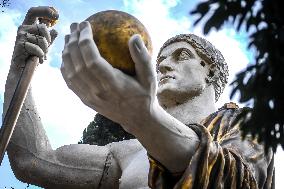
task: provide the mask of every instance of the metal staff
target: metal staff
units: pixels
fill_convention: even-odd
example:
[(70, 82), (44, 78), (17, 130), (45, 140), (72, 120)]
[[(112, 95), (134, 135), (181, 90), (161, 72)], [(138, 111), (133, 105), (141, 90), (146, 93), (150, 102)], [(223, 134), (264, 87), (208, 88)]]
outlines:
[(6, 149), (8, 145), (14, 129), (24, 101), (26, 97), (34, 72), (39, 62), (39, 58), (34, 56), (26, 60), (26, 64), (22, 72), (14, 93), (7, 111), (4, 118), (0, 132), (0, 165), (1, 165)]

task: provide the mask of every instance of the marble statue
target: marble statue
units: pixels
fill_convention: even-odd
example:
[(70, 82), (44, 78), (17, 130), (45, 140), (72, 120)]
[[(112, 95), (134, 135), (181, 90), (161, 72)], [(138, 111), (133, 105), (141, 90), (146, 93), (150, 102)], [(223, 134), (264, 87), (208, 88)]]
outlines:
[[(269, 189), (274, 187), (273, 180), (274, 171), (272, 151), (265, 155), (263, 146), (248, 137), (242, 141), (238, 127), (241, 122), (234, 123), (234, 119), (243, 110), (233, 103), (228, 103), (216, 110), (215, 105), (227, 82), (228, 70), (226, 62), (220, 52), (210, 43), (204, 39), (192, 34), (179, 35), (168, 40), (161, 48), (157, 60), (157, 67), (151, 64), (152, 59), (138, 34), (132, 36), (129, 42), (129, 48), (131, 56), (135, 63), (136, 77), (131, 77), (114, 68), (101, 56), (92, 38), (92, 31), (89, 23), (85, 21), (80, 23), (73, 23), (70, 27), (71, 31), (65, 38), (65, 45), (62, 55), (63, 62), (61, 67), (61, 71), (67, 85), (81, 100), (84, 104), (121, 125), (128, 132), (134, 135), (137, 139), (111, 143), (105, 146), (78, 144), (65, 145), (57, 149), (52, 149), (43, 127), (30, 90), (23, 105), (16, 127), (7, 150), (11, 166), (15, 175), (19, 180), (46, 188), (56, 189), (111, 188), (131, 189), (152, 188), (158, 189), (173, 188), (238, 188)], [(30, 10), (24, 22), (19, 28), (11, 65), (6, 83), (4, 109), (5, 113), (22, 66), (24, 61), (31, 55), (37, 56), (43, 61), (49, 46), (52, 42), (52, 36), (44, 24), (37, 24), (34, 18), (37, 16), (54, 17), (54, 11), (47, 7), (37, 7)]]

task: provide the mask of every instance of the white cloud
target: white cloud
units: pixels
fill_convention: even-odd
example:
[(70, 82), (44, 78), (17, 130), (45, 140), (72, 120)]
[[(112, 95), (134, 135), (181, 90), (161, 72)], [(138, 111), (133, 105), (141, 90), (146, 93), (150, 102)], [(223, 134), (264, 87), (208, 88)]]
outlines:
[[(93, 120), (96, 111), (94, 111), (84, 105), (80, 100), (72, 91), (68, 89), (62, 77), (59, 69), (49, 66), (48, 62), (45, 62), (45, 64), (39, 66), (37, 71), (33, 79), (33, 86), (34, 96), (43, 122), (51, 143), (53, 147), (58, 147), (64, 144), (77, 143), (81, 137), (83, 129)], [(51, 63), (52, 59), (53, 58), (48, 57)]]
[(170, 16), (170, 9), (176, 6), (179, 2), (179, 0), (173, 0), (169, 1), (163, 0), (152, 0), (154, 1), (146, 0), (124, 0), (125, 10), (129, 13), (133, 15), (140, 20), (147, 29), (152, 39), (153, 47), (154, 51), (152, 52), (155, 58), (159, 49), (166, 40), (178, 33), (188, 33), (190, 26), (190, 19), (186, 16), (178, 18), (180, 19), (175, 19)]
[(4, 13), (0, 13), (0, 20), (3, 20), (0, 24), (0, 29), (1, 27), (0, 34), (0, 47), (1, 51), (0, 62), (0, 99), (3, 100), (3, 95), (5, 83), (9, 68), (13, 51), (14, 44), (16, 37), (17, 30), (16, 21), (21, 15), (20, 13), (15, 11), (5, 10), (5, 12)]

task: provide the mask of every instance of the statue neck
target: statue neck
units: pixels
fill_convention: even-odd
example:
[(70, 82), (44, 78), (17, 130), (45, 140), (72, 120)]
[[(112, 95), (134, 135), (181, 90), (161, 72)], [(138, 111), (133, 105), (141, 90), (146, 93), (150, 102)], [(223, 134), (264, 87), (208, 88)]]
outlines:
[(168, 108), (164, 108), (167, 112), (180, 121), (185, 124), (196, 123), (200, 123), (201, 121), (212, 113), (216, 111), (215, 102), (214, 90), (212, 85), (211, 85), (204, 90), (202, 94), (186, 101), (185, 103), (174, 106)]

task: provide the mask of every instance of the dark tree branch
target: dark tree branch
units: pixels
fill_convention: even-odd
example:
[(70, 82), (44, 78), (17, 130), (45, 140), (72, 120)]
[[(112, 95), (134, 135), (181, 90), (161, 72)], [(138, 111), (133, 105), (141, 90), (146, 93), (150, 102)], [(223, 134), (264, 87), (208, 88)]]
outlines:
[(280, 145), (284, 148), (284, 79), (284, 53), (282, 52), (284, 48), (284, 13), (281, 0), (249, 0), (245, 1), (241, 0), (212, 0), (200, 3), (189, 13), (201, 16), (194, 22), (195, 26), (203, 20), (205, 23), (203, 30), (206, 35), (215, 27), (218, 31), (226, 22), (231, 24), (239, 32), (243, 26), (249, 37), (248, 48), (254, 48), (256, 51), (255, 56), (255, 60), (248, 65), (247, 69), (236, 75), (236, 79), (230, 84), (233, 88), (231, 95), (231, 99), (239, 90), (240, 94), (240, 103), (247, 103), (252, 102), (253, 108), (239, 117), (243, 120), (241, 128), (245, 135), (249, 133), (259, 141), (264, 143), (266, 148), (272, 147), (275, 152), (278, 145)]

